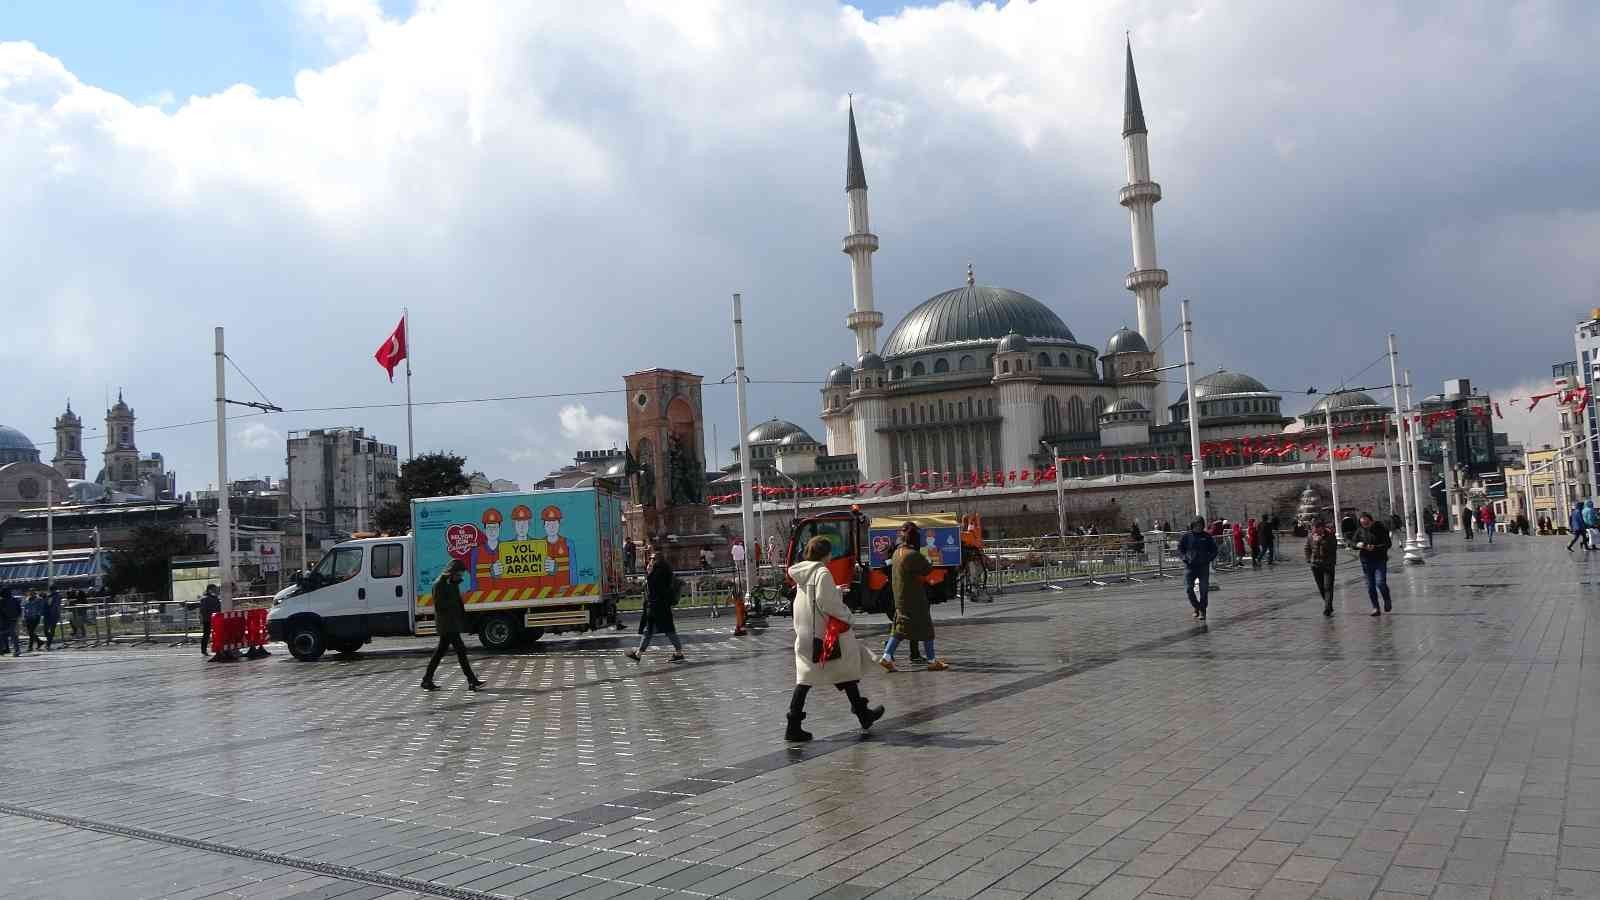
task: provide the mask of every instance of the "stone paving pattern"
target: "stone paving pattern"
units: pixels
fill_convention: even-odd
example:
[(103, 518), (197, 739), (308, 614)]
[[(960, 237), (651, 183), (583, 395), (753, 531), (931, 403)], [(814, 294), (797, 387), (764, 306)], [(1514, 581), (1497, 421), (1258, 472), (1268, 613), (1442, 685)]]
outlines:
[(688, 665), (670, 666), (663, 650), (636, 664), (619, 656), (632, 633), (548, 643), (527, 654), (476, 657), (490, 690), (469, 694), (447, 659), (438, 694), (416, 690), (424, 657), (415, 642), (386, 644), (357, 658), (206, 665), (194, 649), (69, 652), (0, 659), (0, 894), (9, 897), (483, 898), (952, 898), (1473, 898), (1600, 897), (1600, 660), (1587, 658), (1600, 563), (1567, 556), (1557, 539), (1506, 538), (1491, 545), (1442, 538), (1427, 567), (1393, 570), (1396, 615), (1371, 619), (1356, 565), (1343, 564), (1338, 615), (1326, 620), (1303, 565), (1225, 575), (1206, 626), (1195, 625), (1176, 581), (1005, 597), (982, 610), (938, 608), (940, 648), (955, 670), (868, 676), (864, 691), (890, 713), (864, 741), (835, 691), (813, 691), (807, 724), (820, 740), (798, 748), (780, 742), (793, 668), (787, 619), (740, 640), (719, 629), (685, 630)]

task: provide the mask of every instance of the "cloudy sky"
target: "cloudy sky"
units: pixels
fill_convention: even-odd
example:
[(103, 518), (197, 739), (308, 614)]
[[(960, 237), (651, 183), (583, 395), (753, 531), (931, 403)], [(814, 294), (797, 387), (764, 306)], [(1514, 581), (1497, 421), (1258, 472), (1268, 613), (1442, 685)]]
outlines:
[[(371, 359), (405, 307), (412, 309), (417, 401), (551, 394), (547, 399), (419, 407), (417, 449), (452, 449), (492, 476), (528, 482), (580, 448), (619, 440), (623, 373), (661, 365), (702, 373), (713, 383), (732, 369), (730, 293), (745, 293), (752, 389), (752, 418), (789, 417), (818, 432), (816, 381), (851, 352), (843, 186), (846, 93), (854, 92), (872, 201), (878, 302), (891, 323), (923, 299), (960, 283), (969, 261), (979, 278), (1044, 300), (1089, 344), (1133, 320), (1120, 139), (1123, 31), (1131, 31), (1162, 201), (1156, 222), (1170, 324), (1180, 295), (1194, 301), (1200, 365), (1244, 370), (1283, 390), (1387, 381), (1382, 336), (1392, 329), (1421, 387), (1462, 375), (1511, 396), (1547, 383), (1550, 363), (1572, 358), (1571, 322), (1600, 301), (1593, 252), (1600, 243), (1597, 83), (1600, 7), (1586, 3), (1064, 2), (903, 7), (898, 4), (247, 0), (204, 15), (180, 4), (32, 4), (0, 22), (0, 276), (4, 282), (0, 419), (44, 443), (66, 397), (93, 422), (120, 386), (146, 428), (194, 422), (212, 415), (212, 327), (226, 326), (231, 358), (285, 414), (230, 423), (232, 473), (282, 475), (285, 432), (353, 423), (405, 447), (401, 389)], [(140, 449), (164, 451), (187, 491), (215, 480), (214, 431), (204, 425), (141, 432)], [(732, 388), (707, 387), (707, 414), (724, 448), (736, 440)], [(1548, 425), (1543, 416), (1514, 426), (1514, 439)], [(259, 399), (235, 376), (231, 396)]]

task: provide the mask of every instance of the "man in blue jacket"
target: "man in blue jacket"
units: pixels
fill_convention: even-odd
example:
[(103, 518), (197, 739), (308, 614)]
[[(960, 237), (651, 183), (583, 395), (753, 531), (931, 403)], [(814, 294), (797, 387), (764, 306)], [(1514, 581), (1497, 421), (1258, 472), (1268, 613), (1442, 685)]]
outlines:
[[(1194, 611), (1194, 618), (1205, 622), (1207, 615), (1210, 568), (1218, 553), (1217, 545), (1213, 537), (1206, 532), (1206, 524), (1203, 518), (1196, 518), (1178, 543), (1178, 555), (1185, 565), (1184, 581), (1188, 598)], [(1198, 584), (1198, 596), (1196, 590)]]
[(1585, 502), (1578, 502), (1572, 509), (1569, 515), (1569, 530), (1572, 536), (1567, 547), (1569, 553), (1575, 544), (1581, 542), (1586, 552), (1591, 549), (1588, 542), (1584, 517)]

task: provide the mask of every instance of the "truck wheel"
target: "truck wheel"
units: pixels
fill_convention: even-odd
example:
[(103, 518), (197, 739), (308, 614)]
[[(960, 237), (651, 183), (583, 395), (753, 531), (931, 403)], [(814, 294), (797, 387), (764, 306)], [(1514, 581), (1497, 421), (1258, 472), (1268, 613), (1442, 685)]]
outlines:
[(344, 656), (348, 656), (356, 654), (363, 647), (363, 642), (356, 640), (345, 640), (331, 645), (333, 650), (338, 654)]
[(513, 648), (518, 639), (521, 628), (517, 618), (511, 615), (502, 614), (486, 617), (480, 626), (479, 635), (480, 644), (486, 649), (493, 651), (506, 651)]
[(313, 621), (292, 623), (286, 636), (286, 643), (290, 653), (296, 659), (302, 661), (313, 661), (318, 659), (324, 654), (326, 647), (325, 640), (320, 624)]

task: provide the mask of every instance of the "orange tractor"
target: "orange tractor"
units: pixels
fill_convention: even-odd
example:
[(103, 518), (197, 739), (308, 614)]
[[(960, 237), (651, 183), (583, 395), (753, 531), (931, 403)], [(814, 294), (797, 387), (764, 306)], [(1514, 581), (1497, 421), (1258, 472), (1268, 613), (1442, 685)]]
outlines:
[[(786, 556), (787, 565), (798, 559), (807, 543), (818, 535), (827, 538), (833, 548), (828, 567), (851, 609), (859, 612), (884, 613), (893, 618), (894, 604), (889, 567), (901, 524), (910, 521), (922, 530), (924, 544), (922, 551), (934, 567), (926, 582), (930, 603), (942, 603), (956, 596), (956, 579), (965, 561), (971, 558), (974, 547), (981, 555), (981, 523), (975, 515), (961, 518), (943, 513), (875, 517), (870, 519), (854, 507), (848, 511), (828, 512), (797, 519), (791, 525)], [(797, 587), (786, 574), (783, 595), (792, 600)]]

